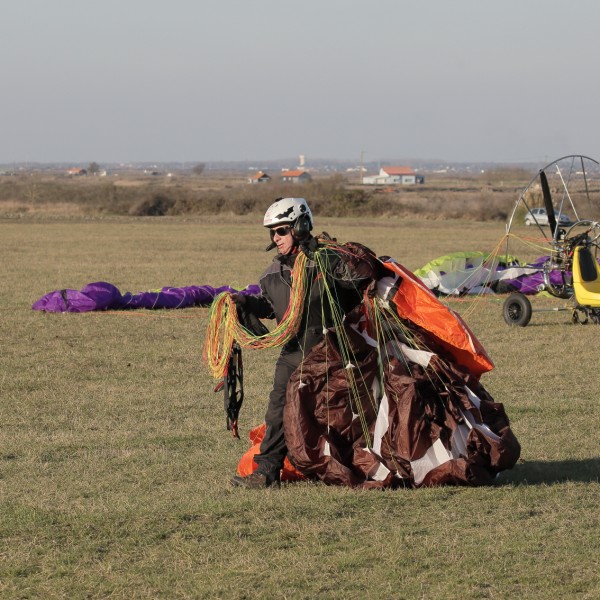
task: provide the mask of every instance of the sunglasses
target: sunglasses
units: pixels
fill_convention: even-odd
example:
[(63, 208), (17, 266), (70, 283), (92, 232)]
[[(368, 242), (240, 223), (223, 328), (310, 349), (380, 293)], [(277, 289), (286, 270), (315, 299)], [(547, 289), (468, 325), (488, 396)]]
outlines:
[(273, 240), (275, 235), (282, 237), (286, 236), (291, 232), (292, 228), (291, 226), (283, 226), (279, 227), (270, 229), (270, 234), (271, 240)]

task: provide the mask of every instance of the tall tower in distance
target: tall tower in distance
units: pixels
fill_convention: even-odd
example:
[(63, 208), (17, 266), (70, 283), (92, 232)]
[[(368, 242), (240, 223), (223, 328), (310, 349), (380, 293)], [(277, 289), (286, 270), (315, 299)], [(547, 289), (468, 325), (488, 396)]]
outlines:
[(305, 170), (305, 155), (301, 154), (299, 156), (299, 169)]

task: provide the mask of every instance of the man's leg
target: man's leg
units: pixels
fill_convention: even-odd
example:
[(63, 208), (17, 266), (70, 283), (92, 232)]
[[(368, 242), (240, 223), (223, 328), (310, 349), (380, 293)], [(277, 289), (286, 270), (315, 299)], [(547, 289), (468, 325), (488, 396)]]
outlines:
[(287, 452), (283, 428), (283, 415), (285, 403), (287, 385), (291, 376), (302, 360), (302, 351), (282, 353), (276, 362), (273, 385), (265, 417), (266, 427), (265, 435), (260, 447), (260, 453), (254, 456), (254, 460), (258, 466), (256, 472), (246, 477), (236, 476), (233, 481), (234, 485), (238, 485), (246, 487), (268, 487), (273, 484), (278, 485), (280, 472)]

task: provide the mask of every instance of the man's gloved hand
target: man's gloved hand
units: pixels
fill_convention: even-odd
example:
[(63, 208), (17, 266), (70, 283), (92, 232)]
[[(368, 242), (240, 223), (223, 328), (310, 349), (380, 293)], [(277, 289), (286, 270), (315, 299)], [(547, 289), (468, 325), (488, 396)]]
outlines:
[(315, 253), (319, 246), (318, 242), (316, 238), (311, 236), (305, 240), (301, 241), (299, 246), (301, 251), (310, 259), (314, 259)]
[(246, 304), (246, 298), (244, 294), (238, 293), (232, 293), (231, 298), (235, 306), (238, 318), (241, 318), (244, 311), (244, 308)]
[(257, 336), (263, 336), (268, 334), (269, 332), (268, 328), (252, 313), (252, 302), (248, 302), (248, 296), (240, 293), (232, 293), (231, 298), (234, 303), (239, 321), (241, 325)]
[(240, 307), (245, 305), (246, 301), (246, 296), (240, 293), (232, 293), (231, 296), (232, 301), (235, 303), (236, 307)]

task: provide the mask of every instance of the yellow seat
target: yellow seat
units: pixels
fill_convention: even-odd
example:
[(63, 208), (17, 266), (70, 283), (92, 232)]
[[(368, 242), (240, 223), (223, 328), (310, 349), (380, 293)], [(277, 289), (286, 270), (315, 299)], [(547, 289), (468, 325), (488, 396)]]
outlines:
[(600, 266), (588, 248), (580, 246), (575, 248), (573, 260), (573, 286), (576, 300), (579, 305), (591, 307), (600, 307)]

